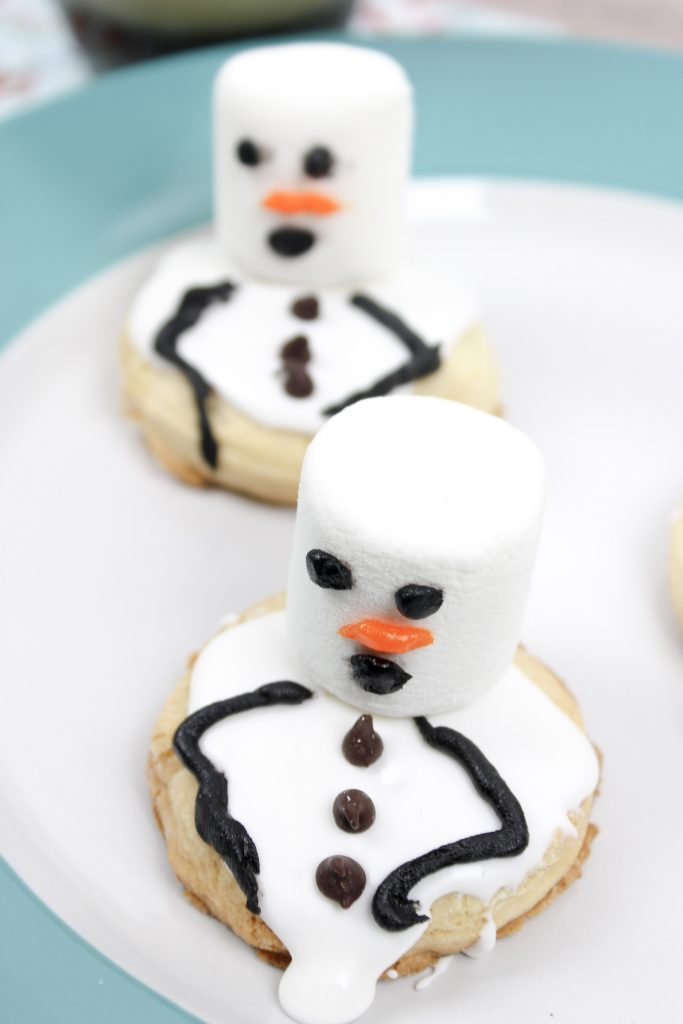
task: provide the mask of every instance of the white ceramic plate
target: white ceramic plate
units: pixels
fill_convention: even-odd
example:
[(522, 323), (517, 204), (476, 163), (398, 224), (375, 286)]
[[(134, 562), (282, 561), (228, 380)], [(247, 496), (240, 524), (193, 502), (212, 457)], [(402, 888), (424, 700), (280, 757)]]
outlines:
[[(580, 698), (592, 735), (605, 753), (605, 779), (595, 817), (602, 830), (581, 882), (484, 961), (459, 958), (437, 983), (417, 994), (408, 979), (382, 985), (366, 1023), (458, 1020), (469, 1023), (669, 1021), (680, 972), (680, 853), (683, 843), (683, 640), (678, 635), (664, 586), (668, 514), (683, 497), (683, 343), (683, 207), (627, 195), (532, 184), (425, 182), (414, 197), (420, 218), (414, 241), (426, 263), (438, 263), (481, 288), (486, 324), (502, 364), (505, 414), (539, 443), (548, 460), (550, 487), (546, 524), (526, 622), (525, 642), (563, 674)], [(144, 777), (148, 733), (189, 652), (206, 640), (224, 611), (240, 609), (284, 585), (293, 515), (230, 495), (186, 489), (160, 472), (119, 412), (115, 341), (134, 290), (154, 261), (149, 252), (129, 260), (79, 289), (29, 328), (0, 358), (0, 525), (3, 541), (0, 605), (3, 627), (3, 739), (0, 745), (0, 813), (4, 855), (33, 891), (79, 933), (116, 963), (211, 1024), (286, 1020), (277, 1005), (277, 973), (227, 931), (183, 901), (150, 812)]]

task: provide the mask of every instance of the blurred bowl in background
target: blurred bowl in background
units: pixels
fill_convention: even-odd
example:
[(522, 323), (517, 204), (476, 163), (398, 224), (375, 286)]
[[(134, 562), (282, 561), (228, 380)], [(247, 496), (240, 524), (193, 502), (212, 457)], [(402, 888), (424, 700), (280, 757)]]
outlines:
[(169, 51), (251, 34), (339, 25), (346, 19), (353, 5), (353, 0), (61, 0), (74, 33), (96, 65), (106, 65), (129, 62)]

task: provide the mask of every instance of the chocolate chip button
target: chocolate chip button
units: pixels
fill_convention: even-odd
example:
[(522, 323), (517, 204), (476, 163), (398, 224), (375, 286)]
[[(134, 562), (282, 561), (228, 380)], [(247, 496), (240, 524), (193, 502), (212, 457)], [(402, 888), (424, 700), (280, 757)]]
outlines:
[(312, 379), (306, 368), (307, 363), (311, 360), (310, 348), (307, 337), (302, 334), (294, 337), (285, 343), (280, 350), (285, 391), (293, 398), (305, 398), (311, 395), (314, 388)]
[(294, 361), (304, 363), (309, 362), (311, 357), (309, 345), (307, 337), (302, 334), (294, 337), (283, 345), (280, 352), (282, 359), (288, 361)]
[(294, 301), (291, 306), (291, 313), (296, 317), (305, 321), (309, 321), (318, 318), (319, 314), (319, 302), (317, 298), (312, 296), (304, 296)]
[(293, 362), (286, 362), (285, 367), (286, 376), (285, 383), (285, 390), (291, 397), (298, 398), (305, 398), (310, 396), (313, 391), (313, 381), (302, 364)]
[(338, 903), (342, 908), (347, 909), (357, 900), (364, 890), (366, 882), (366, 876), (362, 867), (354, 859), (341, 855), (334, 855), (327, 858), (320, 863), (316, 871), (316, 884), (321, 893), (328, 898)]
[(382, 738), (374, 731), (372, 715), (361, 715), (344, 737), (342, 743), (342, 751), (347, 761), (356, 766), (367, 767), (374, 763), (381, 755), (384, 748)]
[(333, 813), (334, 819), (339, 828), (346, 832), (353, 833), (363, 832), (370, 828), (375, 820), (376, 813), (373, 801), (365, 792), (357, 789), (349, 789), (338, 794), (333, 803)]

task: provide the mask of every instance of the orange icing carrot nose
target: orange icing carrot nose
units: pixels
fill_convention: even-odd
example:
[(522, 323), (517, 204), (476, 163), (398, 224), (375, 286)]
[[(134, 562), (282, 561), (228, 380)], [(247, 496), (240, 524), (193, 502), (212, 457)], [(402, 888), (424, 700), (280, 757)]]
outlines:
[(433, 644), (433, 634), (424, 628), (405, 626), (373, 619), (365, 619), (358, 622), (343, 626), (337, 633), (343, 637), (357, 641), (366, 647), (379, 653), (403, 653)]
[(325, 216), (333, 213), (340, 209), (340, 204), (332, 197), (319, 192), (307, 191), (271, 191), (261, 202), (263, 207), (285, 215), (305, 213), (321, 216)]

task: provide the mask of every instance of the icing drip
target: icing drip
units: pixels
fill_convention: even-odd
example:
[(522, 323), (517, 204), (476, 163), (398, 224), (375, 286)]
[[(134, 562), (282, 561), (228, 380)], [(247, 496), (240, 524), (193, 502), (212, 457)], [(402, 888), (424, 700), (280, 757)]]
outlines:
[(463, 735), (445, 726), (434, 727), (424, 717), (414, 719), (419, 730), (428, 745), (450, 756), (464, 767), (479, 795), (493, 807), (501, 822), (501, 828), (497, 831), (478, 834), (440, 847), (402, 865), (392, 872), (379, 887), (373, 900), (372, 910), (374, 918), (382, 927), (392, 931), (403, 930), (429, 918), (416, 912), (416, 904), (408, 898), (410, 891), (425, 877), (435, 872), (454, 865), (492, 858), (516, 856), (528, 846), (529, 837), (525, 816), (519, 802), (500, 775), (474, 743)]
[(414, 983), (414, 990), (420, 992), (426, 990), (438, 977), (446, 972), (455, 958), (454, 956), (447, 956), (439, 959), (436, 964), (428, 968), (427, 972)]
[(260, 870), (258, 853), (250, 836), (242, 824), (231, 816), (228, 807), (228, 788), (226, 778), (199, 749), (199, 742), (203, 734), (218, 722), (234, 714), (274, 704), (298, 704), (312, 697), (311, 691), (296, 683), (284, 681), (265, 685), (254, 691), (208, 705), (188, 717), (178, 728), (174, 737), (174, 747), (182, 762), (197, 778), (199, 785), (195, 806), (195, 826), (200, 837), (217, 852), (229, 867), (245, 895), (247, 908), (254, 914), (260, 914), (256, 876)]
[(495, 923), (490, 913), (485, 916), (484, 923), (477, 940), (469, 947), (463, 951), (465, 955), (473, 959), (478, 959), (483, 957), (492, 951), (495, 946), (497, 937), (497, 931)]
[(332, 416), (362, 399), (385, 396), (398, 387), (407, 384), (438, 370), (441, 363), (440, 346), (428, 346), (423, 339), (397, 315), (366, 295), (358, 293), (351, 297), (350, 301), (353, 306), (366, 313), (392, 333), (404, 344), (411, 356), (410, 360), (395, 370), (381, 378), (368, 388), (354, 393), (334, 405), (327, 407), (324, 411), (325, 415)]
[(210, 425), (206, 408), (206, 400), (212, 389), (206, 378), (177, 352), (178, 341), (183, 333), (197, 324), (206, 309), (216, 301), (227, 302), (236, 286), (226, 281), (213, 286), (192, 288), (185, 293), (174, 315), (161, 328), (155, 338), (154, 347), (157, 353), (177, 368), (184, 376), (192, 390), (199, 418), (202, 454), (207, 463), (215, 468), (217, 464), (218, 447)]

